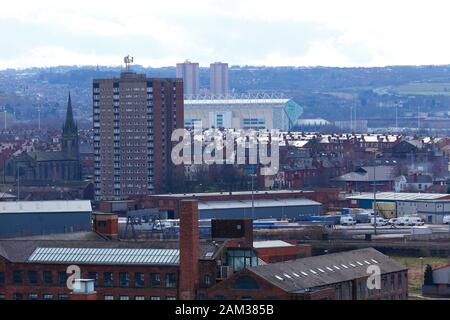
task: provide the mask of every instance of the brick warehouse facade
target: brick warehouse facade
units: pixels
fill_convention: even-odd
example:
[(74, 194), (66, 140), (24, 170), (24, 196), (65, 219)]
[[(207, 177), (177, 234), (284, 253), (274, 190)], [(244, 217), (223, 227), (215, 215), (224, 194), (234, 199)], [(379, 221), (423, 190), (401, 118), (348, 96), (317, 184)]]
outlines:
[[(408, 295), (407, 282), (407, 269), (374, 249), (364, 249), (267, 264), (263, 262), (282, 261), (295, 258), (303, 248), (281, 241), (259, 241), (251, 243), (246, 236), (250, 234), (251, 220), (235, 220), (231, 224), (219, 219), (217, 225), (228, 226), (220, 229), (229, 229), (229, 239), (223, 230), (218, 234), (224, 239), (198, 240), (198, 209), (196, 201), (186, 200), (181, 202), (180, 241), (164, 241), (56, 240), (22, 240), (16, 239), (0, 240), (0, 299), (53, 299), (70, 299), (70, 291), (66, 285), (68, 266), (77, 265), (81, 270), (80, 278), (94, 279), (98, 299), (146, 300), (169, 299), (290, 299), (306, 300), (319, 299), (355, 300), (370, 299), (406, 299)], [(379, 266), (381, 274), (381, 288), (377, 290), (366, 290), (367, 268), (371, 265)]]
[(173, 130), (184, 127), (183, 104), (183, 84), (181, 79), (155, 78), (148, 78), (143, 74), (124, 72), (119, 78), (95, 79), (93, 85), (94, 167), (95, 197), (97, 201), (104, 199), (117, 200), (125, 199), (130, 196), (143, 195), (156, 192), (163, 192), (171, 189), (171, 183), (178, 169), (182, 173), (183, 168), (173, 166), (170, 157), (172, 148), (171, 135)]
[(66, 285), (67, 275), (67, 267), (71, 265), (79, 265), (81, 272), (81, 278), (95, 279), (98, 299), (194, 299), (198, 296), (205, 296), (205, 290), (216, 283), (219, 272), (219, 265), (217, 261), (222, 261), (224, 244), (217, 241), (198, 241), (198, 210), (196, 201), (187, 201), (183, 204), (183, 215), (180, 227), (183, 241), (148, 241), (142, 242), (106, 241), (10, 240), (0, 240), (0, 299), (68, 299), (70, 292)]
[[(408, 298), (408, 278), (407, 269), (374, 249), (370, 248), (300, 259), (284, 262), (257, 266), (244, 269), (207, 290), (207, 298), (212, 299), (218, 299), (237, 300), (247, 299), (318, 300), (404, 300)], [(368, 271), (367, 266), (379, 266), (380, 272), (380, 289), (370, 289), (367, 285)]]

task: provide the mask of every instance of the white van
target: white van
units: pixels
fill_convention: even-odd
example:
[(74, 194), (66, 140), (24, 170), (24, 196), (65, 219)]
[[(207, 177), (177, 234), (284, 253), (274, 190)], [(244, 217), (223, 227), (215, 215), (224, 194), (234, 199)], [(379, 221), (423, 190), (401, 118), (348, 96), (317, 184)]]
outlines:
[(349, 216), (342, 216), (340, 219), (340, 224), (344, 226), (351, 226), (356, 225), (357, 222), (356, 221), (353, 217)]
[[(379, 226), (384, 226), (388, 225), (388, 221), (386, 219), (379, 217), (377, 217), (376, 220), (376, 225)], [(375, 223), (375, 218), (372, 218), (371, 220), (371, 224), (374, 225)]]
[(450, 215), (447, 215), (443, 217), (443, 224), (450, 224)]
[(419, 217), (407, 216), (403, 216), (405, 217), (400, 217), (397, 219), (397, 223), (398, 225), (413, 226), (423, 226), (424, 224), (423, 220)]

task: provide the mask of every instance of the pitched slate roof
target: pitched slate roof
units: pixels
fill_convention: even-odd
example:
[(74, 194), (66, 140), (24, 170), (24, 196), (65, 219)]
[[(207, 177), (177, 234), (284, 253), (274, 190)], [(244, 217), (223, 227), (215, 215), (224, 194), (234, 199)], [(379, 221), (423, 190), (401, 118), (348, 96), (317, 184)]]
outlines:
[(367, 268), (372, 265), (379, 266), (382, 274), (403, 271), (408, 269), (373, 248), (367, 248), (352, 251), (336, 253), (299, 259), (291, 261), (276, 263), (253, 267), (249, 268), (248, 270), (287, 292), (294, 293), (299, 293), (313, 288), (324, 287), (338, 283), (355, 279), (368, 277)]
[[(391, 166), (364, 166), (366, 167), (361, 167), (354, 171), (343, 175), (332, 180), (342, 181), (355, 182), (362, 182), (383, 181), (395, 181), (395, 167)], [(373, 172), (375, 167), (375, 173)]]

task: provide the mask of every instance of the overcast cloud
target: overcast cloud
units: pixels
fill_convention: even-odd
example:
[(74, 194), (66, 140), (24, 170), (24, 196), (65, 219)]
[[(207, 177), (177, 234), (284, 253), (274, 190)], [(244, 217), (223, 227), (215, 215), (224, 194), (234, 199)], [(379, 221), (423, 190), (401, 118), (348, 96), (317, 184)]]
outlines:
[(171, 66), (186, 59), (199, 62), (203, 67), (214, 61), (224, 61), (234, 65), (305, 66), (368, 66), (438, 64), (450, 64), (450, 43), (448, 39), (450, 2), (446, 0), (310, 0), (304, 1), (292, 0), (184, 0), (156, 1), (78, 0), (74, 1), (50, 0), (29, 1), (22, 0), (0, 1), (0, 38), (2, 42), (0, 53), (0, 69), (37, 66), (74, 65), (120, 65), (123, 56), (129, 53), (135, 57), (135, 62), (145, 66)]

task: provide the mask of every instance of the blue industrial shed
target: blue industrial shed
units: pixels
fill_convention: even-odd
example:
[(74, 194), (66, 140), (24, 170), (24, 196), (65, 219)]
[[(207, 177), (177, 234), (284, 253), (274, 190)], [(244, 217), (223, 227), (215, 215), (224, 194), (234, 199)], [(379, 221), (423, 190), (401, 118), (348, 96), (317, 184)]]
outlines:
[(84, 231), (92, 231), (91, 220), (92, 208), (89, 200), (74, 200), (72, 201), (28, 201), (6, 202), (0, 202), (0, 238), (8, 238), (29, 236), (53, 234)]

